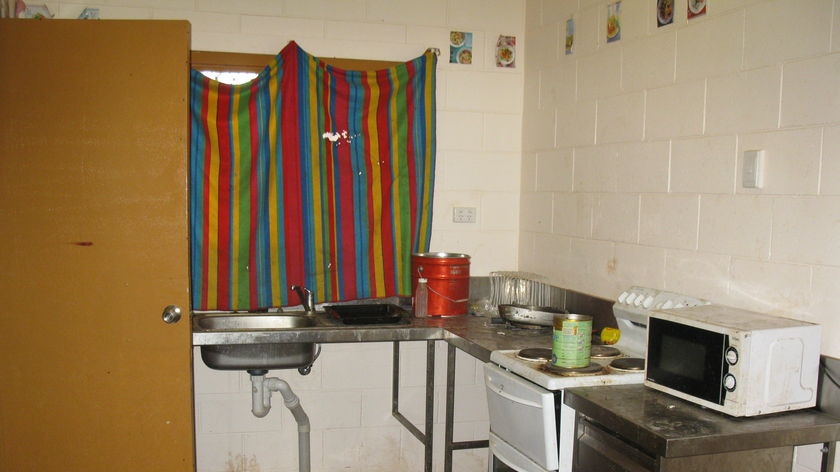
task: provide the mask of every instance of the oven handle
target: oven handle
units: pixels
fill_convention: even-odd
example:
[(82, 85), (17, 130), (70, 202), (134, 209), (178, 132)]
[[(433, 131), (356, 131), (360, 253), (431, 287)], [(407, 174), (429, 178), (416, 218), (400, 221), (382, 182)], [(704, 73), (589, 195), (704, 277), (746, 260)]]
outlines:
[(542, 408), (543, 405), (540, 403), (529, 401), (523, 399), (510, 394), (506, 392), (501, 388), (493, 384), (492, 387), (493, 391), (502, 397), (514, 402), (517, 403), (536, 408)]

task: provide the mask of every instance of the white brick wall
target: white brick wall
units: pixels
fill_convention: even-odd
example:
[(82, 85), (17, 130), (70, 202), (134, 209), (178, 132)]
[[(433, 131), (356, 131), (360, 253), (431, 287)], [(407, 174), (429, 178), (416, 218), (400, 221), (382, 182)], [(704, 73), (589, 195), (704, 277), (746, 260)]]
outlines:
[[(538, 0), (526, 3), (526, 34), (531, 41), (527, 53), (525, 84), (538, 83), (539, 93), (525, 93), (519, 269), (547, 272), (555, 283), (610, 299), (626, 286), (639, 283), (681, 291), (732, 305), (834, 325), (840, 294), (828, 294), (836, 283), (826, 278), (840, 267), (840, 201), (835, 198), (840, 187), (840, 57), (836, 37), (840, 35), (840, 9), (837, 0), (750, 0), (709, 2), (706, 16), (687, 20), (685, 0), (677, 1), (674, 25), (656, 26), (655, 2), (622, 1), (622, 40), (606, 44), (605, 22), (607, 1), (570, 1)], [(744, 189), (740, 184), (743, 152), (756, 149), (765, 151), (764, 184), (762, 189)], [(565, 21), (573, 16), (576, 22), (575, 51), (569, 56), (548, 43), (565, 35)], [(840, 356), (840, 342), (825, 328), (822, 353)], [(546, 253), (559, 253), (559, 265), (545, 267)], [(545, 156), (565, 156), (566, 161), (549, 166)]]

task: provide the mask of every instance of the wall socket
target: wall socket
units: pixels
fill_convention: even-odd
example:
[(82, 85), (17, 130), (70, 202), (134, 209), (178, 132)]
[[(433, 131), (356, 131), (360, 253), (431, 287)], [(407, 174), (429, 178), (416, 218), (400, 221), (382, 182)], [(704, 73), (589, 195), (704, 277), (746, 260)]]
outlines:
[(455, 223), (476, 223), (476, 207), (454, 207), (453, 210), (452, 221)]

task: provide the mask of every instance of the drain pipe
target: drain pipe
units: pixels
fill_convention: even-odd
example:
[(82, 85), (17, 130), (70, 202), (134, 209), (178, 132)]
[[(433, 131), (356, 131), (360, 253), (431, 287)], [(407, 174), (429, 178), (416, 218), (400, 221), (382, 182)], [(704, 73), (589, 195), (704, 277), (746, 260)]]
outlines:
[(293, 415), (298, 425), (299, 472), (310, 472), (310, 427), (309, 418), (301, 406), (298, 398), (286, 381), (278, 378), (266, 378), (267, 370), (247, 370), (251, 376), (252, 388), (252, 413), (259, 418), (265, 417), (271, 409), (271, 398), (272, 392), (280, 392), (284, 400), (285, 405)]

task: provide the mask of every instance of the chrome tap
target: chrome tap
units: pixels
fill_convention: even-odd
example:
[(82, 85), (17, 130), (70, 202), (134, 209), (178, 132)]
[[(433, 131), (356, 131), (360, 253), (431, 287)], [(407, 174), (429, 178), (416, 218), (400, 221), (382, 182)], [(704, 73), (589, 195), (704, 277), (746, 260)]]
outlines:
[(305, 287), (296, 285), (292, 285), (289, 290), (295, 291), (298, 295), (300, 299), (301, 304), (305, 312), (315, 312), (315, 304), (314, 295), (312, 291)]

